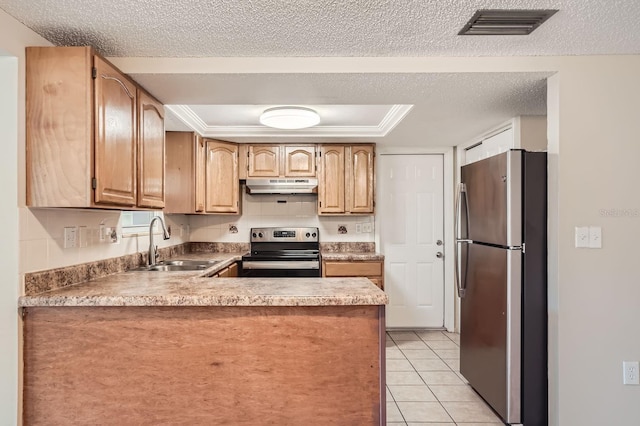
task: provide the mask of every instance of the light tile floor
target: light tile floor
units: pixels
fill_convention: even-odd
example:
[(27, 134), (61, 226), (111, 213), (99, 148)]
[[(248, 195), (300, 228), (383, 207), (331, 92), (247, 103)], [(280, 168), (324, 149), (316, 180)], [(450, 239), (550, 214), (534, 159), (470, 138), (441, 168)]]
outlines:
[(462, 426), (499, 425), (503, 424), (495, 414), (467, 383), (463, 376), (459, 373), (459, 335), (440, 331), (391, 331), (387, 332), (386, 350), (387, 408), (387, 425), (426, 426), (458, 425)]

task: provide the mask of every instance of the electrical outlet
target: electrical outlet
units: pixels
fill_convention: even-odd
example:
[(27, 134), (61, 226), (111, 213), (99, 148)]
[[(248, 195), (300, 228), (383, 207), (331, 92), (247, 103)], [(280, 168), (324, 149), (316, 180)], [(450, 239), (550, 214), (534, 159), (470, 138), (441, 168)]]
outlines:
[(104, 224), (100, 224), (99, 227), (99, 241), (101, 242), (105, 242), (106, 238), (106, 233), (105, 226)]
[(623, 385), (640, 385), (639, 366), (639, 361), (623, 361)]
[(356, 231), (357, 234), (362, 233), (362, 224), (360, 223), (356, 223), (355, 227)]
[(77, 227), (65, 227), (64, 230), (64, 237), (63, 248), (71, 248), (76, 247), (77, 243)]
[(372, 223), (363, 223), (362, 226), (362, 231), (365, 233), (371, 233), (372, 231)]

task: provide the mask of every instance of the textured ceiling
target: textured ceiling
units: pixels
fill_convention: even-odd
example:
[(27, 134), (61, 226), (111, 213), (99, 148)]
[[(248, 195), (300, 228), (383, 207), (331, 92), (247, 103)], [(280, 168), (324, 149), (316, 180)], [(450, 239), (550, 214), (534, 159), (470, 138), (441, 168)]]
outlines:
[[(259, 0), (243, 1), (221, 0), (100, 0), (0, 0), (0, 8), (55, 44), (64, 45), (91, 45), (104, 55), (112, 57), (303, 57), (420, 56), (424, 57), (616, 54), (640, 54), (640, 0)], [(546, 73), (372, 74), (297, 74), (284, 72), (280, 74), (167, 74), (163, 69), (131, 75), (164, 103), (178, 105), (262, 105), (292, 104), (337, 105), (415, 105), (402, 121), (386, 136), (374, 141), (387, 146), (450, 146), (466, 141), (514, 116), (522, 114), (546, 114)], [(459, 30), (478, 8), (559, 9), (557, 13), (529, 36), (456, 36)], [(169, 129), (185, 129), (184, 124), (169, 114), (166, 121)], [(320, 139), (340, 141), (339, 137)]]
[[(0, 0), (0, 8), (57, 45), (92, 45), (106, 56), (166, 56), (171, 57), (200, 56), (475, 56), (640, 53), (640, 34), (637, 23), (640, 12), (640, 1), (636, 0), (299, 0), (254, 0), (250, 1), (206, 0), (176, 1), (172, 0)], [(482, 8), (555, 9), (561, 10), (529, 36), (504, 36), (484, 37), (456, 36), (458, 32), (475, 11)]]
[[(451, 73), (429, 74), (245, 74), (241, 75), (221, 74), (212, 75), (204, 74), (177, 75), (173, 74), (131, 74), (135, 79), (165, 103), (230, 105), (241, 104), (271, 105), (278, 104), (311, 105), (334, 104), (378, 105), (390, 102), (414, 106), (404, 119), (385, 137), (371, 140), (387, 146), (452, 146), (464, 142), (517, 115), (544, 115), (546, 111), (546, 79), (550, 73)], [(339, 137), (318, 139), (295, 137), (300, 141), (344, 141)], [(224, 138), (237, 141), (259, 141), (259, 138)], [(181, 130), (176, 122), (174, 130)]]

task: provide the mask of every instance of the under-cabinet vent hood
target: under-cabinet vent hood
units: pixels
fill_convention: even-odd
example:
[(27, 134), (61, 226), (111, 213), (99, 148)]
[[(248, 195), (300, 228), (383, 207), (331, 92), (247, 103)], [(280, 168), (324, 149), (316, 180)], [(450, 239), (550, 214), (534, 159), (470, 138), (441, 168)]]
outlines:
[(262, 178), (258, 179), (246, 179), (246, 192), (249, 194), (317, 194), (318, 179), (314, 178)]

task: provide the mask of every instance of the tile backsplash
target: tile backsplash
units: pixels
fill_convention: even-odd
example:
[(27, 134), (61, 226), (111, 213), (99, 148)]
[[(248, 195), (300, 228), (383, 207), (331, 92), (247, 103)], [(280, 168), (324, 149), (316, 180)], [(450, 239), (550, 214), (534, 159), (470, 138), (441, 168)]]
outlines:
[[(374, 242), (374, 215), (354, 216), (335, 216), (330, 217), (317, 215), (317, 197), (313, 195), (250, 195), (242, 192), (242, 215), (224, 216), (214, 215), (190, 216), (190, 240), (208, 242), (248, 242), (251, 227), (273, 227), (284, 226), (319, 227), (320, 237), (321, 242), (352, 242), (356, 241), (369, 242)], [(342, 234), (339, 230), (343, 226), (347, 232)], [(369, 229), (371, 232), (362, 232)]]
[[(107, 210), (57, 209), (39, 209), (19, 208), (20, 246), (19, 267), (20, 273), (39, 271), (118, 257), (148, 250), (149, 242), (148, 235), (136, 235), (122, 236), (123, 212)], [(160, 248), (181, 244), (188, 241), (230, 243), (249, 243), (250, 227), (291, 226), (310, 226), (319, 228), (321, 242), (374, 242), (374, 215), (318, 217), (316, 207), (317, 197), (312, 195), (249, 195), (242, 191), (243, 215), (165, 215), (166, 224), (172, 228), (171, 240), (165, 241), (158, 234), (155, 240)], [(86, 246), (82, 247), (64, 248), (64, 227), (83, 227)], [(117, 228), (118, 242), (99, 241), (99, 226)], [(343, 226), (347, 233), (339, 231)]]
[[(51, 269), (122, 256), (148, 250), (149, 244), (149, 235), (129, 235), (122, 238), (121, 211), (100, 210), (40, 209), (19, 208), (20, 243), (19, 270), (22, 273)], [(165, 220), (172, 228), (172, 237), (166, 241), (159, 235), (154, 240), (160, 248), (184, 243), (188, 241), (188, 217), (184, 215), (166, 215)], [(82, 247), (64, 248), (64, 227), (83, 227), (86, 246)], [(100, 225), (115, 228), (118, 235), (118, 243), (100, 241), (99, 232)], [(182, 225), (182, 237), (179, 231)]]

